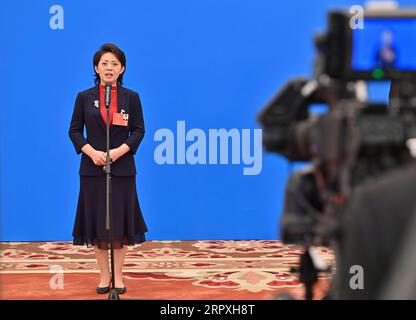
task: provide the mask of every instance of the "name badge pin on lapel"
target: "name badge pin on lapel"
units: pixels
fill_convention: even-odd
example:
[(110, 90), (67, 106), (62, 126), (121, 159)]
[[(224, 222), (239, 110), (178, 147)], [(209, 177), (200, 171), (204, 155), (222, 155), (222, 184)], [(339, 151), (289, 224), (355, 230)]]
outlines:
[(97, 108), (99, 108), (99, 100), (94, 100), (94, 106)]

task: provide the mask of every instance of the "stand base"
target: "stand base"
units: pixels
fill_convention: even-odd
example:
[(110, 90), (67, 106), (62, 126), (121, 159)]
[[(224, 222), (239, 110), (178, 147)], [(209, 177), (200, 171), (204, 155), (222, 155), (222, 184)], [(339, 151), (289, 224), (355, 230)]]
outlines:
[(110, 289), (108, 300), (120, 300), (120, 298), (118, 293), (116, 289)]

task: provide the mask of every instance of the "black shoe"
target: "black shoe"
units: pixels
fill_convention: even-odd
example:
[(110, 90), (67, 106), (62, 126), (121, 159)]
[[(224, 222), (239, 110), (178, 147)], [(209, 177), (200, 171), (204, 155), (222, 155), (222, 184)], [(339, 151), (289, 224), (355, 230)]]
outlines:
[(125, 286), (122, 288), (115, 288), (118, 294), (124, 294), (126, 291), (126, 287)]
[(110, 286), (106, 287), (98, 287), (97, 285), (97, 293), (100, 294), (105, 294), (109, 292)]

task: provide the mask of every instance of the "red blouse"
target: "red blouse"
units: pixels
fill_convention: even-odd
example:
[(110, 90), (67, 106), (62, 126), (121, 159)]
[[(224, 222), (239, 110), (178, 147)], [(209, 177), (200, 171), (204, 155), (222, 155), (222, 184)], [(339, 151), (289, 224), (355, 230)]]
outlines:
[[(110, 111), (110, 128), (112, 123), (114, 113), (117, 113), (117, 86), (112, 86), (111, 92)], [(102, 118), (105, 124), (107, 123), (106, 120), (107, 112), (104, 101), (105, 95), (105, 86), (101, 84), (100, 85), (100, 110)]]

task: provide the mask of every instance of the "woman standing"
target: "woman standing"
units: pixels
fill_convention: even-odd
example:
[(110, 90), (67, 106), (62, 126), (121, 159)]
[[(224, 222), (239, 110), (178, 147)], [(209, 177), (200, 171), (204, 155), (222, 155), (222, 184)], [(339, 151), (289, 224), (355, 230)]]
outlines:
[[(136, 172), (134, 156), (144, 136), (145, 130), (142, 109), (140, 99), (137, 93), (122, 86), (126, 63), (125, 53), (113, 44), (104, 44), (93, 58), (93, 64), (95, 75), (95, 86), (79, 93), (76, 99), (69, 131), (69, 135), (77, 153), (82, 155), (79, 173), (80, 177), (80, 189), (76, 216), (73, 231), (73, 244), (93, 247), (100, 272), (100, 282), (97, 287), (97, 293), (104, 294), (109, 292), (111, 281), (109, 266), (108, 251), (110, 247), (109, 234), (106, 228), (106, 175), (103, 169), (106, 159), (106, 108), (104, 103), (105, 85), (111, 83), (110, 124), (110, 149), (112, 184), (112, 237), (114, 250), (115, 276), (115, 286), (119, 295), (127, 291), (122, 278), (122, 268), (126, 252), (126, 245), (134, 245), (145, 241), (145, 233), (147, 228), (142, 215), (138, 200), (136, 188)], [(86, 130), (86, 139), (84, 135), (84, 125)]]

